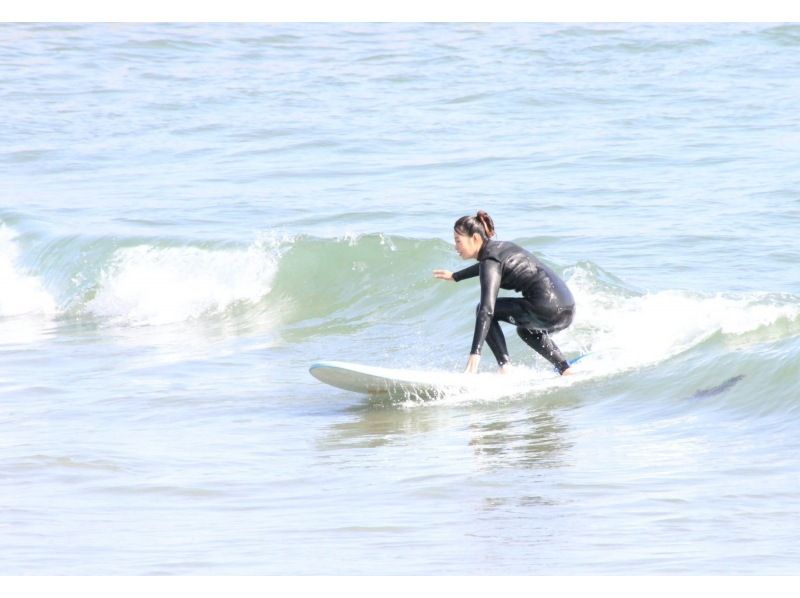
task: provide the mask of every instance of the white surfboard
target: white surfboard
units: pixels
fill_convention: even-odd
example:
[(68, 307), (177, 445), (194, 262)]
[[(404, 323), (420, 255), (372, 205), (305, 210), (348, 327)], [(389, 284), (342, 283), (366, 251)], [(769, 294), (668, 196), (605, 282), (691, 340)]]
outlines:
[(387, 394), (391, 396), (417, 396), (425, 398), (435, 398), (447, 393), (456, 393), (469, 389), (475, 382), (477, 377), (458, 373), (386, 368), (335, 361), (321, 361), (310, 366), (310, 373), (320, 381), (338, 388), (355, 392), (374, 395)]
[[(520, 390), (520, 384), (524, 388), (533, 388), (544, 385), (552, 385), (553, 380), (560, 378), (556, 372), (551, 376), (528, 378), (517, 375), (499, 376), (495, 373), (470, 374), (436, 371), (388, 368), (335, 361), (322, 361), (313, 364), (310, 368), (311, 375), (322, 382), (338, 388), (359, 393), (374, 395), (386, 395), (397, 397), (439, 398), (444, 396), (471, 391), (485, 392), (500, 391), (516, 392)], [(587, 355), (569, 361), (575, 363)]]

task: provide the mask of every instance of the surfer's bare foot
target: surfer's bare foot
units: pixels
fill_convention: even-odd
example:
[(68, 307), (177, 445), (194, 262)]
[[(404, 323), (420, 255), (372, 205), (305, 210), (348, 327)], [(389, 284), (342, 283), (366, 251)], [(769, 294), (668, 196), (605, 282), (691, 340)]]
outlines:
[(498, 369), (498, 374), (505, 375), (511, 373), (512, 369), (513, 368), (509, 365), (503, 365), (505, 366), (500, 366)]
[(569, 368), (565, 370), (560, 374), (563, 376), (573, 375), (574, 373), (572, 369), (573, 368)]

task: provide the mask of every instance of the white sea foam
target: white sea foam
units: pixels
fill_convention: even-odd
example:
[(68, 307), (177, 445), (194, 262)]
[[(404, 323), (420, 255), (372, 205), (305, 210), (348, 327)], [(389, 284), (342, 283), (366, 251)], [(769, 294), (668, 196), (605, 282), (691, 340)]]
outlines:
[(604, 362), (608, 371), (618, 371), (655, 364), (692, 348), (715, 334), (738, 336), (772, 325), (783, 319), (792, 321), (800, 317), (800, 302), (794, 297), (779, 298), (763, 293), (748, 293), (740, 295), (705, 295), (685, 291), (669, 290), (630, 296), (599, 289), (587, 272), (578, 269), (569, 280), (578, 308), (572, 332), (563, 334), (565, 349), (592, 350), (594, 364)]
[(20, 263), (20, 251), (16, 240), (18, 236), (14, 230), (4, 224), (0, 224), (0, 317), (38, 314), (50, 316), (56, 313), (57, 307), (55, 299), (48, 293), (39, 277), (25, 269)]
[(276, 253), (264, 247), (264, 243), (257, 242), (247, 248), (210, 249), (194, 247), (157, 247), (145, 245), (117, 250), (111, 263), (101, 274), (96, 295), (87, 304), (88, 310), (95, 315), (120, 323), (138, 325), (156, 325), (180, 322), (205, 315), (219, 313), (240, 302), (256, 303), (270, 292), (277, 265)]

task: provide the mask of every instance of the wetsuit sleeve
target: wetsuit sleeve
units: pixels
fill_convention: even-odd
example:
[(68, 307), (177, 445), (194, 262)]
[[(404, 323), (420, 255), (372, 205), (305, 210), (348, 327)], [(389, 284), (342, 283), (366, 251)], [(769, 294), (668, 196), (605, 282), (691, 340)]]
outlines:
[(480, 270), (481, 298), (477, 312), (471, 354), (480, 355), (480, 351), (488, 333), (493, 318), (496, 300), (500, 287), (502, 267), (500, 263), (490, 259), (479, 262)]
[(464, 279), (474, 277), (479, 275), (480, 262), (475, 264), (457, 272), (453, 272), (453, 280), (457, 282)]

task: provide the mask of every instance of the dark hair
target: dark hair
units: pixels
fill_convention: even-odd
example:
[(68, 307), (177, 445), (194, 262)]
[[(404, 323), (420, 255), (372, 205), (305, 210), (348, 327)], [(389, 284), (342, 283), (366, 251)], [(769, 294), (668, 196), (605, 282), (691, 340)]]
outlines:
[(458, 219), (454, 225), (454, 231), (460, 235), (471, 236), (477, 232), (485, 242), (495, 235), (494, 223), (489, 215), (484, 210), (479, 210), (475, 216), (464, 216)]

